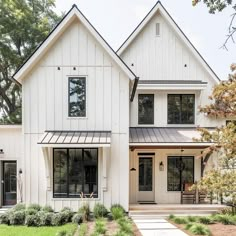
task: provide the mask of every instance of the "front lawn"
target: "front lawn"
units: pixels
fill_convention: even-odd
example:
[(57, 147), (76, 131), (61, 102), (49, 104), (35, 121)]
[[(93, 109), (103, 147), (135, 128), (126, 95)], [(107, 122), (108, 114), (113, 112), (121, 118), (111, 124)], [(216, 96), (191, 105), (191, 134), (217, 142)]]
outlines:
[(66, 231), (67, 233), (71, 233), (71, 235), (73, 235), (77, 228), (77, 225), (75, 224), (70, 223), (62, 226), (56, 226), (50, 227), (52, 226), (44, 227), (34, 227), (20, 226), (16, 226), (0, 225), (0, 235), (9, 236), (55, 236), (58, 232), (62, 231)]

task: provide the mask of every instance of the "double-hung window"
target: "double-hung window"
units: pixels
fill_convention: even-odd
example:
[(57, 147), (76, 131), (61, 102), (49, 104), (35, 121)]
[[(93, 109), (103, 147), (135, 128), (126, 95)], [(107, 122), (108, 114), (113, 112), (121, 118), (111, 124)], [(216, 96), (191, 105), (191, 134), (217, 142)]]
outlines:
[(69, 117), (86, 117), (86, 77), (70, 77), (69, 80), (69, 102), (68, 109)]
[(141, 125), (153, 125), (154, 123), (154, 94), (139, 94), (138, 97), (138, 124)]
[(68, 149), (65, 148), (61, 149), (54, 149), (53, 152), (53, 198), (80, 198), (82, 193), (87, 197), (92, 196), (96, 198), (98, 197), (98, 149)]
[(194, 115), (195, 117), (195, 111), (194, 113), (195, 107), (195, 95), (193, 94), (168, 94), (168, 124), (194, 124), (195, 120)]

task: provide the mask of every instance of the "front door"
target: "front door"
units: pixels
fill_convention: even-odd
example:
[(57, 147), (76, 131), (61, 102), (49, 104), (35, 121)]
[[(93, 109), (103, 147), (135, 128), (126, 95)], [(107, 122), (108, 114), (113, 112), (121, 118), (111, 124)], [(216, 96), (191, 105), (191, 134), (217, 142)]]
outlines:
[(16, 166), (16, 162), (12, 161), (4, 161), (3, 164), (3, 174), (2, 178), (3, 200), (3, 205), (6, 206), (11, 205), (15, 205), (17, 200), (17, 185)]
[(138, 201), (141, 202), (153, 202), (155, 198), (154, 197), (154, 157), (152, 156), (139, 156), (138, 159)]

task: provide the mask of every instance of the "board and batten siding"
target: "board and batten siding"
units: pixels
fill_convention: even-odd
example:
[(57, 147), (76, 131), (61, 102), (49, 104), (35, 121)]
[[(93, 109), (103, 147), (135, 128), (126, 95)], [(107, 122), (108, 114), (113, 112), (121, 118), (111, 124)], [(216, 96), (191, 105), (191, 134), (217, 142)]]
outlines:
[[(46, 193), (46, 181), (45, 166), (42, 149), (36, 144), (45, 130), (111, 130), (112, 132), (110, 153), (107, 170), (108, 180), (108, 187), (106, 192), (100, 196), (99, 200), (108, 204), (120, 202), (127, 210), (128, 206), (128, 194), (129, 188), (128, 184), (129, 152), (128, 146), (129, 126), (129, 79), (119, 67), (99, 44), (96, 40), (78, 20), (74, 20), (66, 30), (48, 51), (36, 66), (23, 81), (23, 122), (24, 144), (24, 165), (27, 178), (25, 178), (25, 191), (24, 195), (27, 203), (36, 202), (43, 204), (49, 203), (58, 209), (73, 202), (71, 199), (52, 199), (52, 194)], [(86, 76), (86, 90), (87, 114), (85, 118), (74, 118), (68, 117), (68, 76)], [(102, 173), (102, 162), (99, 165), (99, 172)], [(103, 191), (101, 182), (99, 188), (100, 193)], [(99, 160), (103, 161), (101, 149)]]
[[(167, 94), (173, 94), (177, 93), (188, 94), (196, 94), (196, 100), (195, 125), (199, 125), (207, 127), (214, 127), (217, 125), (222, 125), (223, 121), (218, 119), (209, 119), (197, 109), (199, 105), (203, 106), (209, 103), (208, 97), (212, 92), (212, 88), (216, 85), (216, 81), (209, 74), (190, 50), (176, 33), (172, 27), (158, 11), (147, 24), (143, 29), (123, 52), (120, 56), (141, 80), (199, 80), (208, 83), (206, 88), (200, 92), (193, 89), (188, 91), (179, 89), (166, 91), (154, 90), (153, 91), (137, 90), (133, 103), (131, 103), (131, 108), (130, 112), (131, 116), (130, 122), (130, 126), (138, 126), (138, 93), (151, 93), (155, 94), (155, 126), (162, 127), (167, 127)], [(156, 23), (160, 23), (160, 36), (156, 36)]]

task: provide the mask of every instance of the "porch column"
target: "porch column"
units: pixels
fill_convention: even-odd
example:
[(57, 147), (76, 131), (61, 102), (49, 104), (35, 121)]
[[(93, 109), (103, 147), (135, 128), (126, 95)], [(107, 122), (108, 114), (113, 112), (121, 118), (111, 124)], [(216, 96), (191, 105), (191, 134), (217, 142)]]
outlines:
[(51, 185), (50, 166), (51, 168), (50, 161), (50, 152), (48, 147), (42, 147), (42, 148), (44, 159), (45, 164), (46, 176), (47, 190), (50, 191), (51, 191)]
[(108, 179), (107, 175), (108, 169), (107, 171), (108, 165), (108, 158), (110, 158), (110, 147), (108, 148), (109, 147), (104, 147), (103, 150), (103, 155), (102, 166), (103, 164), (102, 169), (102, 174), (103, 178), (102, 179), (102, 184), (103, 190), (105, 193), (108, 189), (107, 188), (107, 181), (108, 183), (107, 177)]

